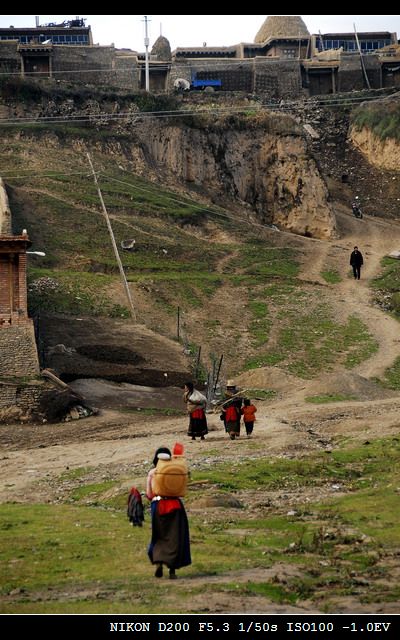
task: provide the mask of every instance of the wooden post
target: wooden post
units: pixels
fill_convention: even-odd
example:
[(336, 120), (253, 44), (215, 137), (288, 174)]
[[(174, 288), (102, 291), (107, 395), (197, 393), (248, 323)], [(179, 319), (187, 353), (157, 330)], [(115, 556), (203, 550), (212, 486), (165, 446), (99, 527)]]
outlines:
[(195, 376), (194, 376), (196, 381), (197, 381), (198, 371), (200, 362), (201, 346), (199, 346), (196, 362), (195, 371)]
[(216, 389), (219, 378), (219, 376), (223, 359), (223, 353), (220, 358), (219, 364), (218, 367), (213, 391), (215, 395), (215, 393)]
[(92, 170), (94, 180), (102, 207), (104, 216), (105, 217), (111, 240), (121, 277), (128, 301), (132, 318), (136, 322), (136, 315), (128, 284), (118, 250), (106, 207), (103, 198), (102, 193), (99, 187), (96, 173), (95, 173), (91, 158), (89, 153), (86, 154), (88, 158), (90, 166)]

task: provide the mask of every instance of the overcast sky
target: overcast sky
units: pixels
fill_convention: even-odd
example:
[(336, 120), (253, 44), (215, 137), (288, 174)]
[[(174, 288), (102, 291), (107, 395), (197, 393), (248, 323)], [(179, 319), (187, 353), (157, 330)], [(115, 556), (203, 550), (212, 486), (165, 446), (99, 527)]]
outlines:
[[(260, 15), (148, 15), (150, 48), (160, 34), (160, 24), (162, 29), (162, 34), (168, 38), (172, 49), (188, 46), (202, 46), (204, 42), (209, 46), (226, 46), (244, 42), (253, 42), (256, 34), (267, 16)], [(144, 15), (89, 15), (85, 14), (79, 17), (87, 19), (85, 24), (91, 26), (94, 44), (107, 45), (113, 43), (118, 48), (128, 48), (138, 51), (144, 51)], [(374, 16), (330, 15), (310, 16), (306, 15), (302, 17), (310, 33), (352, 32), (354, 22), (358, 31), (395, 31), (400, 38), (400, 15), (388, 16)], [(35, 16), (17, 15), (0, 15), (0, 26), (35, 27)], [(65, 20), (75, 19), (77, 15), (39, 15), (39, 20), (41, 25), (51, 22), (61, 23)]]

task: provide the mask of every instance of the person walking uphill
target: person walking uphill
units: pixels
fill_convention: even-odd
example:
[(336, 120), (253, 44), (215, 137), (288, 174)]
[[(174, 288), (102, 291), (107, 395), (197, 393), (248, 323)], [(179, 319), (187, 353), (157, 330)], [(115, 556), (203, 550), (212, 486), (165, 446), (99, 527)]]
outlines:
[(148, 555), (152, 564), (156, 564), (155, 577), (159, 578), (163, 577), (163, 563), (169, 568), (169, 579), (176, 579), (176, 569), (190, 565), (191, 561), (189, 531), (188, 519), (182, 500), (178, 497), (158, 496), (154, 491), (156, 469), (159, 460), (171, 460), (171, 451), (165, 447), (161, 447), (156, 450), (153, 462), (153, 467), (149, 472), (147, 477), (146, 494), (151, 503), (151, 514), (152, 532), (151, 541), (148, 548)]
[(350, 265), (352, 266), (353, 270), (354, 278), (359, 280), (360, 279), (361, 267), (363, 264), (363, 257), (361, 252), (359, 251), (357, 246), (355, 246), (353, 252), (351, 253), (350, 260)]
[(183, 399), (186, 404), (189, 417), (188, 435), (194, 440), (199, 436), (201, 440), (205, 440), (205, 436), (208, 432), (207, 421), (205, 411), (207, 400), (205, 396), (195, 389), (192, 382), (186, 382), (184, 386), (184, 392)]

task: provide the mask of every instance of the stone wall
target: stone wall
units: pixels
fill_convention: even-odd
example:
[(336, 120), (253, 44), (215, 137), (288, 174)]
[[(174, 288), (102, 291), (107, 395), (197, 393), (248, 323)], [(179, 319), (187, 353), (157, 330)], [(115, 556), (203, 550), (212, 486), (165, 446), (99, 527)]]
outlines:
[(25, 414), (38, 410), (41, 396), (44, 390), (44, 383), (40, 381), (27, 383), (7, 383), (0, 381), (0, 410), (8, 409), (9, 410), (19, 409)]
[(254, 68), (254, 93), (260, 93), (267, 94), (267, 97), (274, 99), (283, 98), (294, 98), (299, 96), (302, 92), (301, 65), (299, 60), (270, 60), (262, 58), (256, 58)]
[(53, 74), (55, 79), (65, 81), (72, 81), (84, 84), (95, 84), (99, 86), (106, 85), (137, 90), (137, 66), (131, 58), (116, 57), (114, 47), (54, 46), (53, 65)]
[(13, 42), (1, 42), (0, 47), (0, 73), (19, 73), (21, 69), (20, 57), (17, 51), (17, 42), (15, 41)]
[(294, 98), (302, 94), (301, 65), (298, 60), (273, 60), (259, 57), (252, 60), (237, 60), (233, 61), (221, 60), (207, 60), (190, 59), (173, 63), (171, 69), (169, 81), (169, 90), (173, 88), (174, 81), (178, 78), (185, 78), (190, 82), (194, 75), (199, 79), (220, 79), (222, 84), (221, 91), (240, 91), (248, 93), (261, 93), (266, 94), (268, 98)]
[(29, 323), (24, 325), (4, 327), (0, 329), (0, 378), (29, 377), (39, 375), (39, 366), (33, 325), (32, 321), (28, 321)]
[[(346, 92), (356, 90), (363, 90), (367, 88), (366, 82), (362, 68), (359, 53), (342, 53), (338, 73), (338, 92)], [(363, 56), (364, 65), (370, 85), (372, 89), (379, 89), (382, 85), (382, 76), (381, 67), (378, 58), (373, 55), (368, 56)]]

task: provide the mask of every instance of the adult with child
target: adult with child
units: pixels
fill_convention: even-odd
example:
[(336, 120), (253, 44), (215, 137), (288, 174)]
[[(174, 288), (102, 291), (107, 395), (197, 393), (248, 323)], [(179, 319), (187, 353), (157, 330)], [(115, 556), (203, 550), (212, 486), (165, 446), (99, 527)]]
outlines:
[(156, 486), (155, 477), (158, 461), (171, 459), (171, 450), (166, 447), (161, 447), (156, 450), (153, 461), (153, 467), (149, 472), (147, 477), (146, 492), (147, 497), (151, 502), (151, 516), (152, 530), (151, 541), (148, 548), (148, 553), (151, 563), (157, 565), (154, 576), (160, 579), (163, 575), (163, 564), (169, 568), (169, 579), (176, 579), (176, 569), (190, 565), (191, 561), (189, 531), (189, 524), (183, 503), (180, 497), (161, 496), (156, 494), (155, 490)]
[(242, 397), (239, 398), (235, 383), (231, 380), (227, 381), (225, 396), (226, 400), (223, 403), (221, 408), (223, 413), (225, 428), (229, 435), (231, 440), (238, 438), (240, 434), (241, 409), (242, 403)]

